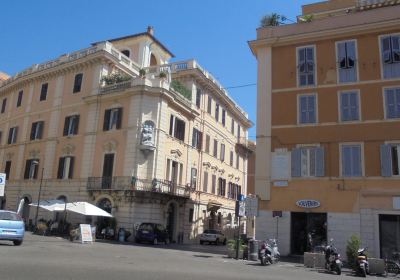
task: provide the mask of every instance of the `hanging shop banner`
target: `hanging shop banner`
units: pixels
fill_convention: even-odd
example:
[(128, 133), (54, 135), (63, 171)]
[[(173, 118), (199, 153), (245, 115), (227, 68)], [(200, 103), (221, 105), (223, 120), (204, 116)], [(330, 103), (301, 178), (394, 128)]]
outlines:
[(302, 208), (316, 208), (320, 206), (320, 202), (316, 200), (304, 199), (305, 200), (300, 200), (296, 202), (296, 205)]

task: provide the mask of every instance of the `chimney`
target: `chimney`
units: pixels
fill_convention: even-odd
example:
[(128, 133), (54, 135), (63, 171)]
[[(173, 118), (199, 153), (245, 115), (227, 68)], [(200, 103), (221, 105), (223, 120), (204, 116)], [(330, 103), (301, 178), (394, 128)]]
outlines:
[(154, 28), (152, 26), (148, 26), (147, 29), (147, 33), (148, 33), (153, 36), (154, 34)]

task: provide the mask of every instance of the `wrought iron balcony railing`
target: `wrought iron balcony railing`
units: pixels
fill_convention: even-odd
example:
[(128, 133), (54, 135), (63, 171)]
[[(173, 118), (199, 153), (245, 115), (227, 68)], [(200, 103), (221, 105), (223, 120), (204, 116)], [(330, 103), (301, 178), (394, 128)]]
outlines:
[(189, 197), (190, 193), (193, 190), (188, 186), (175, 184), (171, 181), (155, 179), (151, 180), (147, 179), (140, 179), (135, 177), (121, 176), (115, 177), (89, 177), (87, 183), (87, 190), (95, 191), (108, 190), (114, 190), (123, 191), (128, 190), (149, 192), (166, 194), (183, 197)]

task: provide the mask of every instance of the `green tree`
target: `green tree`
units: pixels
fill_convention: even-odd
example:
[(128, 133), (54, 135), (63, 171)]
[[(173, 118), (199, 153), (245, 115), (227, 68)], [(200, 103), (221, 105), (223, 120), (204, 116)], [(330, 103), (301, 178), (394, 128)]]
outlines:
[(358, 253), (358, 249), (360, 249), (361, 245), (361, 241), (360, 237), (356, 235), (352, 235), (348, 241), (347, 242), (346, 252), (347, 258), (348, 263), (351, 268), (355, 269), (356, 264), (356, 260)]

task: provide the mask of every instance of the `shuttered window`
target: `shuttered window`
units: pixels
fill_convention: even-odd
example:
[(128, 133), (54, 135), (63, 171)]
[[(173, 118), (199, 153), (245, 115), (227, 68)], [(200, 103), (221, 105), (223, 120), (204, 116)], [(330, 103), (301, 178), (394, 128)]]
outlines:
[(233, 118), (231, 120), (231, 132), (234, 136), (235, 128), (235, 122)]
[(400, 118), (400, 88), (392, 88), (388, 89), (385, 89), (384, 93), (385, 97), (386, 117), (388, 119)]
[(315, 83), (315, 70), (314, 47), (304, 47), (298, 49), (298, 74), (299, 86), (305, 86), (314, 85)]
[(355, 41), (348, 41), (337, 43), (337, 49), (339, 74), (339, 83), (353, 82), (357, 81), (357, 77), (356, 62), (357, 61), (356, 54), (356, 45)]
[(121, 128), (122, 118), (122, 108), (115, 108), (111, 109), (105, 110), (105, 113), (103, 126), (103, 130), (106, 131), (114, 129), (119, 129)]
[(65, 118), (63, 135), (66, 136), (76, 135), (78, 134), (79, 122), (80, 116), (78, 115), (72, 115), (74, 116), (69, 116)]
[(225, 144), (222, 144), (221, 142), (220, 155), (220, 160), (223, 161), (225, 160)]
[(191, 185), (192, 189), (196, 190), (197, 188), (197, 169), (195, 168), (191, 168)]
[(359, 96), (358, 92), (342, 92), (340, 95), (340, 113), (341, 121), (353, 121), (360, 120), (359, 109)]
[(208, 96), (208, 100), (207, 109), (207, 113), (211, 114), (212, 112), (212, 98), (209, 94)]
[(46, 84), (42, 84), (40, 96), (40, 101), (43, 101), (47, 99), (48, 85), (48, 83), (44, 83)]
[(196, 94), (196, 107), (199, 108), (200, 108), (201, 104), (201, 100), (202, 92), (200, 89), (197, 89)]
[(210, 136), (208, 135), (206, 135), (206, 142), (205, 151), (206, 153), (210, 153)]
[(73, 90), (73, 93), (76, 93), (81, 91), (82, 82), (83, 78), (83, 74), (81, 73), (75, 75)]
[(358, 145), (342, 145), (341, 148), (341, 156), (342, 168), (341, 172), (342, 176), (347, 177), (361, 177), (362, 175), (362, 162), (361, 145), (356, 144)]
[(74, 157), (70, 156), (65, 156), (67, 157), (61, 157), (59, 160), (58, 172), (57, 177), (59, 179), (72, 179), (73, 177), (74, 161)]
[(26, 161), (24, 176), (24, 179), (37, 179), (39, 162), (39, 159), (30, 159)]
[(214, 141), (213, 152), (213, 156), (217, 158), (218, 154), (218, 142), (215, 138)]
[(303, 95), (299, 96), (299, 107), (298, 105), (299, 111), (299, 123), (301, 124), (305, 124), (316, 123), (316, 95)]
[(193, 128), (192, 143), (192, 147), (193, 147), (200, 151), (202, 148), (202, 132), (201, 132), (195, 128)]
[(322, 177), (326, 175), (324, 171), (325, 167), (324, 158), (324, 147), (302, 147), (300, 148), (296, 148), (292, 150), (291, 155), (291, 169), (292, 177)]
[(18, 97), (16, 107), (20, 107), (22, 105), (23, 91), (22, 89), (20, 92), (19, 90)]
[(42, 139), (43, 130), (44, 126), (44, 121), (38, 121), (40, 122), (36, 122), (32, 123), (30, 138), (30, 140)]
[(389, 36), (381, 37), (381, 49), (382, 53), (381, 55), (383, 70), (383, 76), (385, 79), (396, 78), (400, 78), (400, 35), (393, 35)]
[(224, 109), (222, 109), (222, 124), (225, 128), (226, 120), (226, 110)]
[[(185, 137), (185, 122), (182, 120), (172, 115), (171, 115), (170, 119), (170, 123), (169, 134), (174, 137), (182, 141), (184, 141)], [(193, 141), (193, 137), (192, 140), (192, 144), (194, 144)]]
[(216, 175), (213, 174), (212, 177), (212, 193), (215, 194), (216, 194)]
[(6, 143), (10, 144), (13, 144), (17, 142), (18, 128), (19, 127), (13, 127), (9, 129), (8, 142)]
[(219, 105), (220, 104), (216, 103), (215, 110), (215, 119), (218, 123), (219, 119)]
[(385, 145), (381, 145), (380, 149), (381, 151), (381, 174), (383, 177), (398, 176), (400, 175), (400, 165), (399, 161), (400, 157), (400, 144), (387, 144)]
[(204, 173), (203, 184), (203, 192), (208, 192), (208, 172), (205, 171)]
[(1, 113), (4, 113), (6, 108), (7, 98), (5, 98), (2, 100)]

